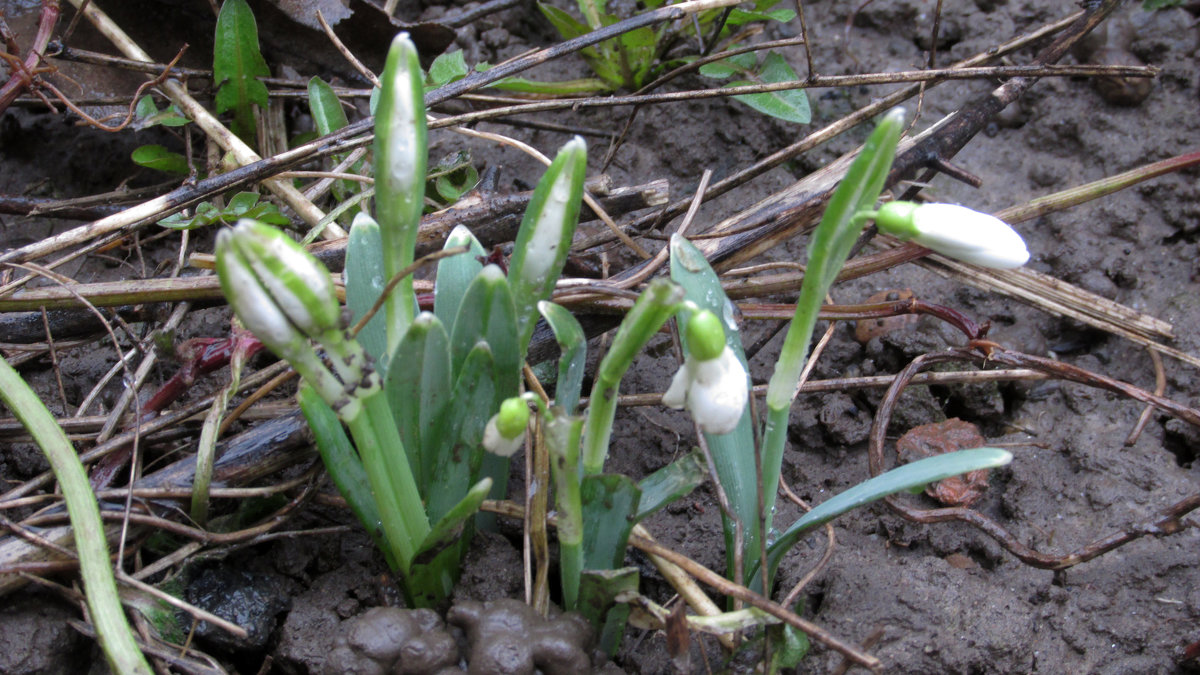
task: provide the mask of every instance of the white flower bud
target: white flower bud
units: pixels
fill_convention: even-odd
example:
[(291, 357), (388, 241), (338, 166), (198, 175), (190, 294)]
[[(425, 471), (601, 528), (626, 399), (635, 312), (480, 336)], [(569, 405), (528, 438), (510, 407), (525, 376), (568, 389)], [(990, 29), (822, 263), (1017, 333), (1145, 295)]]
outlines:
[(675, 375), (670, 386), (662, 399), (663, 404), (676, 409), (687, 408), (702, 431), (715, 434), (731, 433), (737, 426), (748, 401), (747, 374), (741, 362), (727, 345), (719, 356), (705, 361), (700, 361), (690, 355), (685, 359), (685, 363)]
[(996, 269), (1013, 269), (1023, 265), (1029, 260), (1029, 253), (1024, 241), (1016, 231), (998, 218), (962, 206), (947, 204), (914, 204), (906, 202), (891, 202), (881, 207), (875, 219), (880, 230), (965, 262)]

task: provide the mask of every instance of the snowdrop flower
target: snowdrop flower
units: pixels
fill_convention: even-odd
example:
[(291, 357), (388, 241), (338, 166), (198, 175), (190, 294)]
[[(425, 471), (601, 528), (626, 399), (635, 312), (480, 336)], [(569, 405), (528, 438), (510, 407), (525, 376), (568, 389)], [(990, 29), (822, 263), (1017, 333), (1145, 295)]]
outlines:
[(895, 201), (883, 205), (874, 217), (879, 230), (916, 243), (939, 253), (981, 266), (998, 269), (1014, 269), (1028, 262), (1029, 253), (1024, 242), (1018, 233), (998, 218), (960, 206), (948, 204), (918, 204), (910, 202)]
[(737, 427), (748, 400), (747, 372), (736, 354), (726, 345), (724, 332), (719, 318), (711, 311), (701, 310), (691, 317), (686, 328), (689, 353), (682, 368), (677, 372), (662, 399), (663, 404), (676, 409), (687, 408), (702, 431), (715, 434), (728, 434)]
[(510, 457), (524, 446), (525, 435), (530, 416), (530, 412), (526, 401), (520, 397), (512, 397), (504, 401), (501, 405), (500, 411), (491, 418), (486, 425), (482, 442), (485, 450), (502, 457)]

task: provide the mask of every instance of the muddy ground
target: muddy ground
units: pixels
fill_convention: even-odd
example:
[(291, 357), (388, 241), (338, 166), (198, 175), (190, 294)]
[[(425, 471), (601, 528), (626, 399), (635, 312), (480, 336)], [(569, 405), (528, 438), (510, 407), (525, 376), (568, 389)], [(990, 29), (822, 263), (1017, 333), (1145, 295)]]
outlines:
[[(915, 524), (877, 504), (838, 519), (834, 555), (803, 592), (804, 616), (850, 643), (863, 643), (895, 673), (1159, 673), (1200, 671), (1186, 647), (1200, 639), (1200, 533), (1192, 526), (1170, 536), (1142, 538), (1098, 558), (1058, 572), (1027, 566), (975, 527), (959, 523)], [(991, 473), (987, 495), (975, 506), (1036, 550), (1061, 555), (1138, 524), (1198, 490), (1200, 432), (1157, 412), (1133, 445), (1123, 443), (1144, 408), (1128, 399), (1077, 384), (1038, 381), (910, 389), (888, 433), (893, 438), (912, 426), (956, 416), (978, 424), (989, 443), (1012, 449), (1012, 466)], [(1113, 92), (1086, 79), (1046, 78), (996, 118), (955, 157), (953, 163), (983, 180), (978, 190), (939, 175), (923, 190), (926, 197), (993, 211), (1192, 150), (1200, 133), (1197, 19), (1184, 8), (1148, 13), (1130, 2), (1117, 12), (1104, 45), (1089, 56), (1162, 68), (1147, 91)], [(212, 604), (212, 596), (262, 609), (254, 642), (240, 644), (203, 636), (198, 644), (232, 672), (336, 672), (326, 660), (336, 625), (372, 607), (396, 602), (381, 560), (344, 510), (313, 504), (291, 519), (288, 529), (343, 528), (239, 547), (216, 547), (186, 575), (191, 601)], [(1200, 355), (1200, 189), (1195, 169), (1162, 177), (1088, 204), (1018, 224), (1033, 254), (1029, 267), (1173, 324), (1175, 348)], [(619, 186), (669, 178), (673, 199), (691, 194), (705, 168), (718, 180), (896, 88), (884, 86), (812, 90), (812, 127), (768, 119), (733, 101), (715, 99), (643, 109), (607, 172)], [(882, 290), (912, 288), (921, 299), (950, 306), (993, 324), (992, 339), (1012, 349), (1048, 356), (1149, 389), (1155, 386), (1154, 364), (1144, 346), (908, 264), (834, 288), (835, 301), (857, 303)], [(104, 134), (32, 105), (10, 109), (0, 120), (0, 195), (74, 197), (163, 180), (127, 161), (131, 149), (147, 142), (178, 143), (161, 130)], [(823, 75), (916, 69), (926, 62), (934, 1), (877, 0), (849, 19), (850, 3), (806, 3), (814, 66)], [(861, 389), (798, 398), (783, 476), (801, 498), (817, 503), (867, 478), (866, 439), (881, 391)], [(67, 623), (77, 612), (48, 591), (24, 590), (0, 602), (0, 673), (80, 672), (98, 652)], [(1064, 16), (1075, 7), (1050, 0), (945, 2), (937, 63), (951, 63)], [(964, 340), (937, 322), (926, 319), (862, 344), (849, 325), (838, 326), (813, 378), (892, 374), (913, 358)], [(655, 470), (692, 446), (695, 434), (685, 415), (654, 406), (620, 411), (609, 466), (637, 477)], [(116, 19), (159, 59), (168, 60), (184, 40), (193, 45), (184, 63), (203, 68), (212, 17), (205, 4), (136, 2), (114, 9)], [(646, 523), (660, 541), (713, 569), (723, 569), (719, 513), (707, 487)], [(536, 11), (522, 5), (460, 27), (455, 42), (471, 61), (498, 61), (555, 39)], [(115, 359), (104, 341), (57, 354), (62, 385), (45, 357), (21, 367), (55, 414), (70, 414)], [(478, 538), (456, 597), (486, 599), (523, 596), (519, 526)], [(859, 127), (703, 207), (701, 228), (740, 212), (857, 146), (867, 131)], [(60, 270), (80, 281), (150, 277), (178, 255), (178, 236), (133, 250), (117, 250)], [(268, 62), (362, 86), (329, 50), (299, 55), (287, 37), (304, 29), (280, 19), (262, 26)], [(532, 183), (539, 172), (521, 153), (440, 132), (431, 135), (431, 157), (469, 146), (477, 164), (500, 168), (502, 189)], [(615, 665), (629, 673), (670, 673), (663, 635), (630, 629)], [(916, 130), (993, 89), (997, 81), (949, 81), (926, 92)], [(8, 488), (46, 469), (35, 447), (8, 439), (0, 441), (0, 485)], [(675, 366), (665, 342), (637, 361), (623, 392), (662, 391)], [(79, 224), (72, 221), (3, 215), (0, 248), (16, 247)], [(1165, 396), (1187, 405), (1200, 405), (1196, 367), (1165, 357)], [(536, 119), (612, 133), (624, 125), (623, 108), (545, 114)], [(822, 534), (801, 543), (781, 567), (781, 588), (788, 589), (818, 561), (827, 544)], [(192, 312), (178, 337), (222, 335), (228, 315), (218, 307)], [(92, 95), (129, 94), (139, 80), (105, 71), (85, 71)], [(483, 124), (549, 152), (568, 138), (561, 132)], [(628, 558), (643, 569), (643, 593), (664, 602), (672, 591), (639, 553)], [(751, 358), (752, 378), (765, 383), (779, 346), (775, 336)], [(830, 672), (840, 664), (840, 654), (816, 647), (798, 672)], [(582, 62), (570, 58), (531, 72), (542, 78), (586, 76)], [(474, 5), (407, 9), (406, 20), (439, 20)], [(766, 253), (760, 260), (802, 260), (805, 240), (800, 238)], [(746, 345), (768, 338), (777, 325), (755, 321), (742, 327)], [(84, 22), (71, 44), (112, 53)], [(32, 2), (7, 6), (13, 26), (32, 26)], [(597, 170), (608, 141), (591, 137), (591, 170)], [(766, 39), (795, 36), (799, 23), (770, 26)], [(211, 233), (196, 232), (189, 250), (211, 252)], [(806, 71), (802, 47), (782, 51), (801, 75)], [(790, 523), (800, 510), (781, 500), (776, 522)], [(100, 398), (105, 411), (122, 389), (119, 376)], [(307, 121), (297, 105), (287, 115), (298, 131)], [(630, 260), (627, 252), (610, 248), (615, 270)], [(171, 376), (170, 363), (157, 368), (151, 387)], [(712, 86), (710, 81), (688, 76), (680, 87)], [(714, 669), (721, 657), (705, 642)], [(381, 53), (364, 46), (369, 65)], [(693, 669), (704, 672), (697, 646)], [(202, 381), (195, 396), (217, 385)], [(186, 439), (169, 449), (187, 453)], [(1028, 62), (1029, 49), (1011, 59)]]

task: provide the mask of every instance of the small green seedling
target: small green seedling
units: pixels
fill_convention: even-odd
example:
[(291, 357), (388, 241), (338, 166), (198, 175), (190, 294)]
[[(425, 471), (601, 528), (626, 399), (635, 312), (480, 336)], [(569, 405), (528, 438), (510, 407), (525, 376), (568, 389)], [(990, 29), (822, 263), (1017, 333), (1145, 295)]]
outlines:
[(252, 105), (264, 110), (269, 102), (267, 86), (258, 78), (269, 77), (270, 73), (259, 47), (257, 26), (252, 12), (245, 0), (224, 0), (217, 18), (214, 50), (213, 71), (214, 83), (217, 88), (215, 103), (217, 113), (234, 111), (233, 132), (248, 143), (254, 138), (256, 127)]

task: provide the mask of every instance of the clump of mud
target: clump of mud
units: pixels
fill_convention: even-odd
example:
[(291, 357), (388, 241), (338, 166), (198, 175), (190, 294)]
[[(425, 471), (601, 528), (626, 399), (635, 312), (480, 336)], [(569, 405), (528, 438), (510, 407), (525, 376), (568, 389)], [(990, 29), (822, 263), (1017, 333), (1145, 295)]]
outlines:
[(594, 633), (585, 619), (576, 613), (557, 614), (544, 619), (529, 606), (517, 600), (502, 599), (489, 602), (465, 601), (453, 606), (448, 613), (449, 626), (431, 609), (410, 610), (388, 607), (374, 608), (344, 623), (321, 672), (330, 673), (420, 675), (486, 674), (491, 675), (576, 675), (593, 671), (590, 655)]

